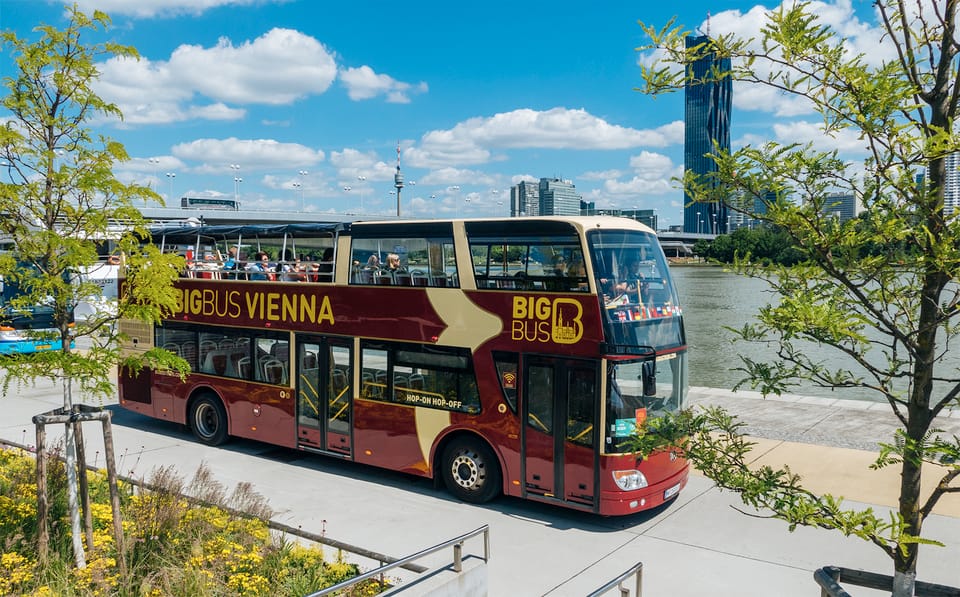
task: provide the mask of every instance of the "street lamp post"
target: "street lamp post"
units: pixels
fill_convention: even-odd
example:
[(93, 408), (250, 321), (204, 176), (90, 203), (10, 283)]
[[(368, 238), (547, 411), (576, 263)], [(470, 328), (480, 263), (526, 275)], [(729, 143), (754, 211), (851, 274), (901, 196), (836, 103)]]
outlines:
[(716, 235), (718, 233), (717, 226), (717, 214), (713, 213), (712, 216), (713, 223), (712, 224), (712, 234)]
[(697, 229), (697, 233), (700, 234), (702, 230), (701, 226), (702, 218), (702, 214), (698, 214), (697, 219), (697, 224), (698, 222)]
[(359, 212), (362, 216), (363, 212), (364, 194), (366, 177), (362, 175), (358, 175), (357, 178), (358, 182), (361, 186), (359, 187), (360, 195), (360, 210)]
[[(301, 212), (305, 212), (304, 195), (304, 185), (302, 181), (301, 181), (299, 185), (300, 194)], [(298, 170), (298, 175), (302, 178), (300, 179), (305, 180), (305, 176), (309, 173), (305, 170)]]
[(173, 183), (177, 173), (172, 172), (168, 172), (164, 175), (169, 179), (170, 185), (170, 191), (168, 199), (172, 201), (173, 197)]
[[(454, 200), (455, 206), (455, 213), (456, 217), (459, 217), (459, 199), (455, 196)], [(449, 190), (454, 193), (458, 193), (461, 188), (458, 184), (450, 187), (449, 186)]]
[(235, 200), (239, 206), (239, 186), (243, 181), (244, 180), (240, 177), (234, 177), (235, 187)]

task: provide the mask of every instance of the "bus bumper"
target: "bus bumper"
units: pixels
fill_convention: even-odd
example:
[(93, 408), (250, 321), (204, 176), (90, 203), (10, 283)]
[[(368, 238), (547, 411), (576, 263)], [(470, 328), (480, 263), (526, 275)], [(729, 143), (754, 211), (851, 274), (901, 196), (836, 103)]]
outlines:
[(687, 483), (689, 472), (689, 463), (679, 471), (679, 472), (657, 484), (631, 491), (601, 491), (600, 496), (599, 512), (601, 515), (614, 516), (627, 515), (659, 506), (675, 498)]

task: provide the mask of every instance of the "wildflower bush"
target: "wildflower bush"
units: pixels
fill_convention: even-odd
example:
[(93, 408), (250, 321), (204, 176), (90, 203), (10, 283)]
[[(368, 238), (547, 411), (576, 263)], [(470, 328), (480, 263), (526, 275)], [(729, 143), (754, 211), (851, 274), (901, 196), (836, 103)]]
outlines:
[[(39, 566), (36, 549), (37, 533), (35, 467), (34, 455), (18, 450), (0, 449), (0, 595), (45, 596), (176, 596), (193, 597), (231, 595), (254, 596), (302, 596), (359, 575), (358, 566), (344, 561), (341, 553), (329, 562), (319, 547), (307, 546), (272, 533), (265, 521), (271, 514), (265, 500), (242, 483), (229, 496), (203, 466), (188, 486), (168, 468), (155, 471), (148, 482), (149, 488), (121, 483), (121, 505), (124, 534), (122, 553), (114, 538), (108, 488), (104, 474), (89, 472), (93, 541), (87, 546), (87, 567), (80, 569), (73, 566), (64, 488), (66, 476), (62, 462), (52, 458), (49, 467), (51, 552), (47, 566)], [(353, 595), (375, 595), (383, 589), (375, 582), (358, 585)], [(122, 577), (117, 560), (121, 553), (126, 557), (127, 575)], [(203, 506), (182, 496), (190, 495), (203, 501)]]

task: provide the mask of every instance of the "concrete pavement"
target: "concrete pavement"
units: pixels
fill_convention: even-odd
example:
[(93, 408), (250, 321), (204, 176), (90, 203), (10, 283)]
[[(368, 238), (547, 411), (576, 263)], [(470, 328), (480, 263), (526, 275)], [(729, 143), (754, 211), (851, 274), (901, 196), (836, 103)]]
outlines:
[[(215, 449), (196, 443), (181, 428), (112, 407), (118, 467), (123, 474), (144, 476), (159, 466), (174, 466), (186, 479), (204, 462), (227, 488), (244, 481), (268, 499), (280, 522), (371, 551), (402, 557), (489, 523), (491, 530), (490, 595), (584, 595), (639, 561), (644, 562), (643, 594), (681, 596), (720, 595), (796, 597), (820, 594), (811, 573), (822, 565), (834, 565), (891, 573), (892, 565), (876, 546), (832, 532), (802, 527), (789, 534), (784, 523), (741, 513), (744, 508), (734, 494), (717, 490), (709, 481), (695, 474), (677, 500), (657, 510), (623, 518), (604, 518), (510, 498), (479, 506), (459, 503), (426, 480), (349, 463), (239, 440)], [(868, 505), (882, 511), (895, 502), (896, 471), (868, 471), (877, 441), (889, 441), (894, 422), (888, 406), (800, 397), (762, 400), (754, 394), (695, 388), (691, 392), (692, 404), (718, 404), (739, 415), (757, 442), (757, 458), (772, 464), (788, 463), (813, 489), (845, 496), (850, 505)], [(920, 579), (960, 586), (960, 506), (957, 495), (947, 497), (927, 523), (925, 535), (945, 542), (947, 547), (921, 547)], [(31, 416), (60, 406), (60, 388), (40, 384), (30, 388), (15, 388), (1, 401), (0, 438), (27, 445), (35, 442)], [(99, 432), (86, 431), (88, 460), (103, 465)], [(954, 411), (939, 424), (949, 435), (960, 434), (960, 416)], [(428, 566), (443, 566), (451, 559), (445, 551), (419, 563)], [(466, 553), (482, 554), (482, 544), (476, 539), (465, 546)]]

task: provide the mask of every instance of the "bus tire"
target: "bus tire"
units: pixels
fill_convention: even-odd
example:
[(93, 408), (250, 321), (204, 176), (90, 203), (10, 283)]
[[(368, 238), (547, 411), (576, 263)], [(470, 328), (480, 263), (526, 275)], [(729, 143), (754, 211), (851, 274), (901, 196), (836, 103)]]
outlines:
[(226, 412), (221, 402), (217, 397), (210, 394), (203, 394), (196, 399), (191, 406), (189, 418), (189, 426), (193, 434), (200, 442), (212, 446), (220, 445), (228, 439), (228, 426)]
[(442, 476), (448, 491), (460, 500), (471, 503), (486, 503), (498, 495), (502, 488), (501, 474), (497, 460), (490, 448), (483, 442), (475, 438), (463, 436), (452, 440), (445, 448), (442, 461)]

